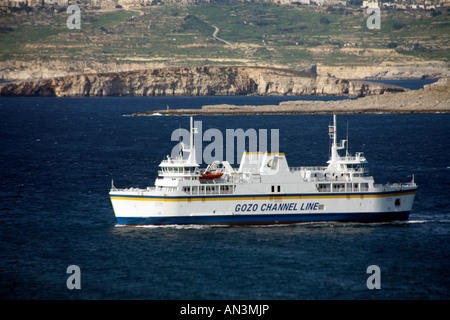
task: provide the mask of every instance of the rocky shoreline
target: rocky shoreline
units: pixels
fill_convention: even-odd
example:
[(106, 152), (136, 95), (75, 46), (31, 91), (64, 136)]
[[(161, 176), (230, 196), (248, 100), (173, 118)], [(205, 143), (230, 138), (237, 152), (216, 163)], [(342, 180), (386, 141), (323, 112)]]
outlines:
[(338, 78), (331, 76), (321, 76), (310, 70), (301, 71), (297, 70), (263, 67), (225, 66), (208, 66), (204, 67), (177, 67), (118, 72), (84, 74), (33, 80), (19, 81), (0, 83), (0, 96), (37, 96), (60, 97), (141, 96), (196, 96), (219, 95), (247, 95), (251, 94), (260, 96), (281, 95), (301, 96), (306, 95), (341, 96), (359, 97), (382, 94), (388, 92), (404, 92), (403, 88), (386, 84)]
[(350, 99), (335, 101), (290, 101), (282, 102), (278, 105), (251, 106), (251, 105), (240, 106), (230, 105), (206, 105), (199, 109), (174, 109), (150, 111), (143, 113), (135, 113), (134, 116), (162, 115), (249, 115), (259, 114), (261, 115), (268, 114), (310, 114), (349, 113), (434, 113), (439, 112), (446, 113), (450, 113), (450, 78), (444, 78), (432, 84), (425, 85), (423, 89), (394, 93), (385, 93), (380, 95), (368, 96), (356, 99)]
[(235, 115), (268, 114), (333, 113), (415, 113), (450, 112), (450, 89), (449, 78), (444, 78), (419, 90), (409, 90), (392, 85), (320, 75), (313, 70), (297, 70), (263, 67), (227, 66), (207, 66), (203, 67), (178, 67), (116, 72), (84, 74), (33, 80), (0, 83), (0, 96), (37, 96), (60, 97), (119, 96), (202, 96), (217, 95), (302, 96), (316, 95), (321, 96), (347, 96), (354, 99), (334, 101), (286, 101), (278, 105), (258, 106), (205, 105), (200, 109), (175, 109), (151, 111), (134, 115), (150, 115), (155, 113), (165, 115)]

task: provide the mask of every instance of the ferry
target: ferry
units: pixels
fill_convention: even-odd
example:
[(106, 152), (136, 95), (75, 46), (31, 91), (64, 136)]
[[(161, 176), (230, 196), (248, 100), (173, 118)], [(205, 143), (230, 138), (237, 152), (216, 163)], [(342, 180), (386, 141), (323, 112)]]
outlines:
[[(369, 222), (408, 220), (417, 188), (413, 175), (411, 183), (375, 184), (373, 177), (367, 174), (367, 160), (361, 151), (353, 155), (348, 153), (348, 139), (337, 142), (337, 122), (334, 114), (333, 124), (328, 126), (329, 135), (331, 140), (331, 151), (327, 166), (289, 167), (285, 153), (253, 152), (244, 152), (238, 169), (233, 168), (228, 161), (215, 161), (202, 171), (196, 160), (194, 141), (195, 130), (191, 116), (190, 123), (190, 147), (183, 146), (179, 156), (172, 158), (168, 156), (159, 165), (158, 177), (153, 187), (117, 189), (113, 183), (109, 194), (118, 225), (177, 225), (182, 224), (249, 225), (285, 224), (322, 221)], [(345, 155), (340, 155), (342, 149), (346, 149)]]

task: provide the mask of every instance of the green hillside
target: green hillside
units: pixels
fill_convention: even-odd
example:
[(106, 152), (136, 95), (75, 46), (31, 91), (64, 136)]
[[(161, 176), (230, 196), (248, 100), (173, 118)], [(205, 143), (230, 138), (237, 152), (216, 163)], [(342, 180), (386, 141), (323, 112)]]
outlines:
[[(450, 12), (443, 10), (438, 12), (386, 10), (381, 10), (381, 30), (369, 30), (366, 25), (368, 15), (365, 10), (355, 6), (344, 7), (284, 6), (261, 3), (229, 2), (225, 4), (208, 4), (187, 6), (161, 5), (130, 10), (120, 9), (106, 12), (82, 6), (80, 30), (69, 30), (66, 26), (67, 15), (65, 8), (25, 9), (0, 14), (0, 59), (4, 61), (14, 59), (56, 59), (68, 61), (90, 59), (107, 62), (162, 62), (168, 64), (200, 65), (205, 64), (267, 64), (293, 67), (307, 63), (325, 63), (330, 65), (346, 63), (359, 64), (406, 61), (412, 58), (449, 61), (450, 31)], [(213, 38), (214, 26), (220, 29), (216, 36), (232, 44), (230, 45)], [(361, 49), (377, 49), (368, 52)]]

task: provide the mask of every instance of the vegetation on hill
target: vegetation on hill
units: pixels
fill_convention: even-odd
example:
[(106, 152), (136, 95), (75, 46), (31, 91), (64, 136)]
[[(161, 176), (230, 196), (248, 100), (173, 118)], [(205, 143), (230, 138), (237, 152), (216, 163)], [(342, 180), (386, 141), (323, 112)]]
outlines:
[[(318, 63), (332, 65), (349, 64), (375, 64), (388, 61), (395, 63), (413, 59), (438, 60), (449, 61), (450, 30), (449, 11), (442, 11), (440, 15), (424, 11), (404, 11), (381, 9), (381, 30), (369, 30), (366, 25), (369, 14), (358, 6), (340, 7), (326, 7), (291, 5), (283, 6), (273, 4), (229, 1), (185, 6), (163, 5), (138, 8), (131, 10), (120, 8), (107, 11), (81, 7), (81, 30), (66, 28), (67, 13), (64, 8), (39, 8), (18, 10), (0, 15), (0, 61), (37, 59), (44, 60), (75, 61), (94, 60), (102, 62), (158, 62), (166, 65), (259, 64), (295, 67)], [(213, 37), (215, 26), (219, 29), (217, 36), (232, 45), (219, 41)]]

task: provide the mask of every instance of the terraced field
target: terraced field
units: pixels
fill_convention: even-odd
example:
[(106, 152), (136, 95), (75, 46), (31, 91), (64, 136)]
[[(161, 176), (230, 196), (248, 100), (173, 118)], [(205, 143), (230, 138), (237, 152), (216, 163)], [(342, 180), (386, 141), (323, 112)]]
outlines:
[[(60, 61), (71, 63), (89, 61), (104, 63), (158, 63), (166, 65), (206, 65), (219, 64), (250, 65), (254, 64), (298, 68), (313, 64), (340, 65), (345, 64), (364, 65), (385, 62), (400, 63), (419, 59), (449, 61), (450, 35), (450, 12), (444, 11), (436, 17), (425, 11), (405, 11), (381, 10), (381, 30), (369, 30), (366, 25), (368, 14), (359, 7), (327, 8), (312, 6), (281, 6), (264, 3), (231, 2), (224, 4), (182, 6), (164, 5), (137, 8), (132, 10), (118, 9), (103, 11), (82, 6), (81, 15), (81, 29), (70, 30), (65, 26), (68, 15), (64, 9), (24, 10), (0, 14), (0, 61), (18, 60)], [(224, 42), (214, 38), (215, 25), (218, 29), (217, 36)]]

